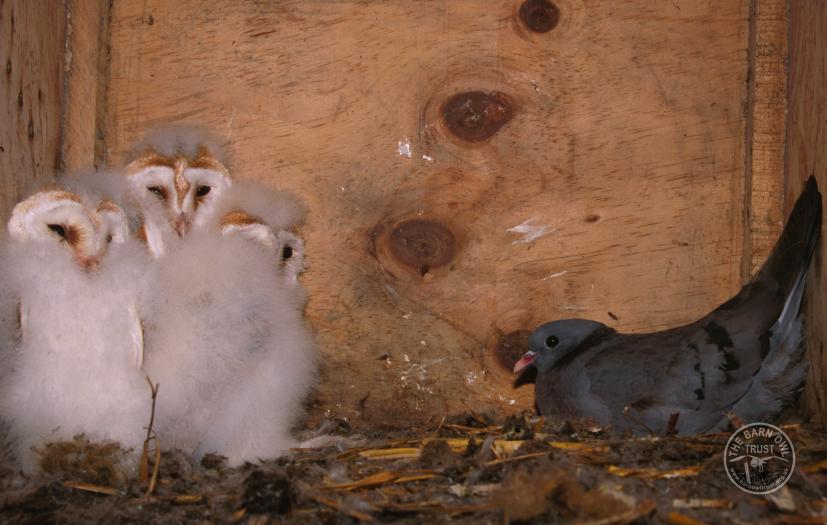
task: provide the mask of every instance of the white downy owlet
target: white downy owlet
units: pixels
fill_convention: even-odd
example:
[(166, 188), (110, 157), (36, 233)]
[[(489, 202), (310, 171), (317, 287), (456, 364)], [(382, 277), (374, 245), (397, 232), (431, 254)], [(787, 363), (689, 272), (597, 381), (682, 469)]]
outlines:
[(169, 446), (180, 447), (198, 456), (208, 452), (217, 452), (228, 457), (230, 464), (277, 456), (296, 444), (290, 430), (302, 413), (302, 403), (315, 381), (317, 356), (315, 343), (303, 321), (302, 312), (305, 295), (294, 274), (301, 268), (300, 253), (292, 254), (295, 264), (287, 265), (280, 262), (280, 238), (255, 218), (237, 212), (224, 219), (222, 231), (195, 231), (173, 246), (158, 262), (157, 296), (147, 326), (147, 348), (145, 369), (152, 380), (160, 384), (156, 416), (159, 434)]
[(92, 441), (118, 440), (124, 448), (138, 448), (143, 440), (151, 406), (150, 391), (141, 368), (143, 356), (142, 324), (138, 313), (151, 262), (142, 245), (129, 238), (126, 216), (122, 209), (110, 201), (91, 203), (73, 193), (56, 190), (37, 193), (15, 206), (8, 225), (9, 235), (2, 248), (3, 295), (7, 303), (15, 303), (20, 331), (11, 346), (0, 354), (0, 416), (8, 422), (21, 468), (33, 469), (36, 459), (30, 447), (67, 439), (83, 432)]

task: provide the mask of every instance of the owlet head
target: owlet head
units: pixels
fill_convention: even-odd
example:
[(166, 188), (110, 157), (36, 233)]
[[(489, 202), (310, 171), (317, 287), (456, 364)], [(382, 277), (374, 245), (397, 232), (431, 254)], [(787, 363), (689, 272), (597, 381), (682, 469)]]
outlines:
[(151, 146), (125, 168), (130, 193), (143, 213), (145, 224), (152, 228), (168, 229), (183, 237), (193, 226), (202, 226), (222, 193), (230, 186), (231, 182), (227, 169), (211, 152), (207, 146), (201, 144), (193, 151), (177, 150), (171, 154), (161, 153)]
[(52, 243), (56, 243), (65, 247), (79, 266), (90, 271), (96, 270), (111, 244), (123, 242), (128, 234), (128, 224), (126, 216), (122, 209), (110, 201), (103, 202), (95, 208), (87, 207), (77, 195), (69, 192), (56, 190), (39, 192), (16, 205), (8, 225), (8, 230), (11, 236), (18, 241)]

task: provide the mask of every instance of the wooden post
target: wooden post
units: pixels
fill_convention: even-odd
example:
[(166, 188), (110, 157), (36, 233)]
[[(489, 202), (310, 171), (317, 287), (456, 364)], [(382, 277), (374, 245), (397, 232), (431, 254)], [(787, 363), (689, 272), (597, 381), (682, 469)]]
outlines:
[[(812, 174), (817, 177), (822, 194), (827, 196), (827, 66), (827, 3), (817, 0), (791, 0), (789, 102), (787, 144), (787, 167), (786, 202), (791, 204), (800, 191), (803, 181)], [(825, 319), (827, 304), (827, 230), (822, 229), (821, 251), (816, 254), (814, 268), (808, 286), (808, 311), (807, 322), (809, 369), (806, 397), (809, 412), (814, 420), (823, 425), (827, 424), (827, 351), (824, 346), (827, 339), (827, 323)]]

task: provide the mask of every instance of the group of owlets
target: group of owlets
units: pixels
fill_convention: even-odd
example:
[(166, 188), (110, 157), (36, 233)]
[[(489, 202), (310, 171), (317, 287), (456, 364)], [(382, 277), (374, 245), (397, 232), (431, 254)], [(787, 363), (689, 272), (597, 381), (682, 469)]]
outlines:
[(0, 253), (0, 331), (0, 430), (17, 468), (30, 470), (37, 465), (36, 448), (82, 434), (93, 441), (117, 441), (125, 448), (140, 452), (152, 409), (152, 393), (147, 379), (158, 386), (154, 428), (165, 448), (180, 448), (198, 457), (210, 451), (225, 455), (231, 464), (277, 456), (295, 444), (290, 432), (316, 376), (316, 345), (301, 316), (306, 296), (296, 278), (303, 268), (303, 242), (291, 232), (303, 216), (303, 206), (291, 195), (230, 177), (219, 148), (197, 130), (170, 129), (155, 133), (137, 147), (130, 163), (120, 170), (60, 176), (55, 185), (37, 191), (14, 207)]

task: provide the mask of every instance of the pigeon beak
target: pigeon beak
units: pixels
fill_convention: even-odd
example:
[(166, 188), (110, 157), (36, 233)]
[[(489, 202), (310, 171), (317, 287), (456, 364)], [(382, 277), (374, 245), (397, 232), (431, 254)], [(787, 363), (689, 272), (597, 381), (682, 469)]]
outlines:
[(521, 372), (527, 367), (532, 364), (533, 364), (536, 352), (530, 350), (523, 355), (515, 364), (513, 370), (514, 374), (518, 374)]

